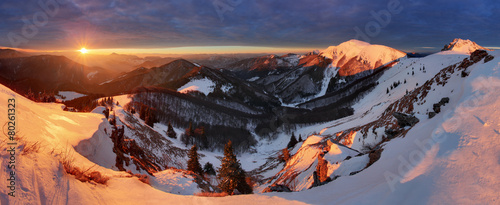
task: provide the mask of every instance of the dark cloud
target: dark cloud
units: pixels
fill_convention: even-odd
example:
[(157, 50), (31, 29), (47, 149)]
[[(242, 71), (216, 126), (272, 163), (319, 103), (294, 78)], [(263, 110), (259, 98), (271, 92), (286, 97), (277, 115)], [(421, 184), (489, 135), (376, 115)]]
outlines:
[[(388, 2), (397, 0), (374, 1), (366, 0), (278, 0), (274, 1), (254, 0), (173, 0), (169, 1), (157, 0), (136, 1), (128, 0), (96, 1), (92, 0), (57, 0), (62, 3), (55, 16), (49, 17), (47, 24), (39, 28), (37, 34), (18, 47), (38, 49), (72, 49), (80, 42), (86, 42), (94, 48), (160, 48), (186, 46), (230, 46), (303, 47), (315, 47), (322, 48), (340, 43), (356, 37), (355, 26), (365, 31), (365, 26), (376, 20), (371, 13), (388, 9)], [(500, 46), (500, 25), (497, 21), (500, 17), (498, 12), (500, 3), (493, 0), (476, 2), (465, 0), (448, 1), (444, 0), (431, 0), (421, 1), (399, 0), (400, 4), (403, 9), (401, 13), (391, 15), (391, 22), (368, 40), (372, 43), (382, 44), (405, 50), (411, 50), (423, 47), (439, 47), (457, 37), (471, 39), (485, 46)], [(11, 32), (22, 37), (23, 17), (32, 21), (34, 15), (43, 11), (37, 0), (18, 0), (16, 1), (1, 1), (0, 6), (0, 46), (11, 46), (8, 36)], [(39, 0), (43, 2), (55, 2), (56, 0)]]

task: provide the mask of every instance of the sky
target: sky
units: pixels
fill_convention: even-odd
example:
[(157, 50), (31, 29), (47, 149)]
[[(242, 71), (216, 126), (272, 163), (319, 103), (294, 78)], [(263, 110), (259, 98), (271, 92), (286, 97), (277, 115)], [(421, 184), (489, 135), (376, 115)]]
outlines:
[(90, 51), (108, 53), (119, 51), (123, 53), (196, 53), (291, 52), (310, 51), (314, 49), (324, 49), (331, 45), (337, 45), (351, 38), (388, 46), (408, 52), (415, 51), (422, 52), (439, 50), (455, 38), (470, 39), (485, 47), (500, 48), (500, 11), (500, 2), (495, 0), (474, 1), (458, 0), (427, 0), (421, 1), (397, 0), (268, 0), (103, 0), (5, 0), (0, 2), (0, 47), (10, 47), (36, 51), (70, 51), (86, 47)]

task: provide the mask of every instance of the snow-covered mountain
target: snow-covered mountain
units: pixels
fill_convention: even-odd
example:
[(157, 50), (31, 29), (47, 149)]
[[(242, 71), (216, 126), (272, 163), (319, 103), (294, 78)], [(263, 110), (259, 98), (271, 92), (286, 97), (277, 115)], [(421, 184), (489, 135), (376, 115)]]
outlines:
[[(370, 181), (369, 176), (382, 176), (379, 184), (372, 185), (379, 188), (365, 192), (357, 191), (354, 198), (343, 199), (350, 203), (366, 200), (362, 196), (385, 192), (373, 190), (386, 190), (389, 195), (385, 200), (402, 202), (407, 199), (398, 198), (398, 192), (410, 194), (414, 183), (424, 187), (431, 186), (427, 178), (439, 179), (441, 170), (455, 177), (458, 173), (453, 168), (445, 169), (429, 166), (433, 164), (447, 164), (456, 161), (451, 156), (463, 155), (462, 149), (474, 149), (471, 144), (458, 143), (480, 138), (481, 145), (490, 147), (486, 152), (491, 152), (495, 149), (486, 144), (498, 136), (498, 128), (485, 129), (486, 133), (472, 136), (457, 133), (471, 130), (460, 126), (482, 126), (493, 123), (490, 115), (485, 112), (471, 113), (460, 106), (472, 106), (466, 109), (499, 110), (489, 106), (499, 103), (497, 97), (488, 96), (499, 94), (498, 83), (500, 73), (496, 71), (500, 65), (497, 52), (490, 54), (484, 51), (477, 51), (468, 56), (458, 52), (450, 53), (442, 52), (420, 59), (405, 59), (382, 75), (376, 88), (353, 106), (356, 111), (354, 115), (321, 125), (296, 130), (300, 133), (310, 133), (314, 130), (321, 130), (320, 135), (311, 136), (291, 150), (292, 157), (279, 169), (272, 169), (263, 175), (275, 174), (267, 178), (267, 182), (259, 189), (266, 191), (288, 188), (293, 191), (311, 188), (315, 182), (313, 172), (317, 170), (320, 159), (326, 160), (328, 178), (323, 188), (312, 188), (311, 192), (304, 192), (313, 195), (314, 190), (323, 192), (327, 187), (343, 189), (348, 183), (351, 191), (358, 186), (349, 183), (365, 183), (356, 179), (358, 175), (365, 180)], [(485, 196), (468, 197), (480, 200), (498, 200), (498, 195), (493, 194), (493, 187), (498, 181), (482, 183), (487, 186)], [(460, 194), (466, 194), (467, 187), (457, 188), (460, 183), (449, 177), (441, 182), (458, 189)], [(438, 194), (419, 192), (410, 195), (426, 198), (431, 201), (441, 198)], [(479, 170), (486, 172), (487, 168), (477, 167), (460, 170), (461, 174), (472, 174)], [(464, 202), (460, 195), (446, 192), (453, 195), (447, 202)], [(333, 143), (337, 142), (360, 152), (360, 154)], [(404, 116), (395, 113), (408, 113), (408, 118), (399, 119), (395, 116)], [(392, 167), (376, 162), (382, 154), (382, 159)], [(309, 203), (324, 203), (324, 201), (308, 198)], [(495, 161), (489, 156), (475, 155), (490, 160), (489, 165)], [(416, 124), (400, 125), (409, 121), (415, 119)], [(412, 148), (400, 148), (405, 143), (410, 143)], [(406, 156), (400, 162), (393, 156)], [(468, 186), (474, 186), (474, 182), (466, 180)], [(387, 170), (394, 174), (388, 179)], [(411, 135), (412, 140), (404, 140), (398, 137), (408, 138)], [(469, 119), (465, 116), (482, 115)], [(442, 137), (443, 141), (438, 141), (436, 137)], [(341, 198), (342, 194), (331, 194)], [(400, 166), (405, 166), (405, 171), (401, 170)], [(478, 103), (484, 100), (491, 103)], [(500, 169), (497, 163), (494, 169)], [(393, 87), (395, 81), (399, 85)], [(341, 193), (349, 193), (344, 189)], [(491, 79), (490, 75), (498, 76)], [(430, 170), (440, 170), (434, 173)], [(377, 168), (370, 168), (375, 164)], [(289, 197), (295, 199), (300, 197)]]
[(458, 38), (457, 38), (448, 44), (446, 44), (442, 50), (442, 51), (446, 51), (450, 50), (452, 51), (459, 52), (467, 54), (470, 54), (476, 50), (480, 49), (481, 50), (485, 50), (492, 51), (492, 50), (485, 48), (470, 40), (469, 39), (465, 40)]
[(370, 70), (372, 70), (386, 64), (402, 57), (406, 56), (406, 53), (392, 48), (380, 45), (374, 45), (358, 40), (352, 40), (342, 43), (337, 46), (330, 46), (320, 54), (332, 60), (332, 68), (337, 68), (339, 76), (349, 76), (361, 73)]
[[(337, 91), (347, 86), (351, 83), (363, 77), (371, 75), (379, 69), (385, 66), (390, 67), (394, 61), (407, 55), (395, 49), (379, 45), (372, 45), (368, 43), (356, 40), (351, 40), (336, 46), (331, 46), (318, 54), (313, 52), (305, 55), (300, 55), (290, 54), (279, 57), (274, 55), (244, 60), (236, 63), (227, 68), (230, 70), (238, 70), (238, 74), (244, 78), (261, 86), (268, 92), (281, 99), (282, 103), (289, 106), (296, 106)], [(312, 106), (307, 106), (307, 108), (321, 107), (327, 104), (316, 104)]]
[[(333, 58), (313, 53), (298, 57), (297, 65), (283, 69), (283, 73), (250, 81), (243, 80), (231, 72), (214, 69), (181, 60), (158, 68), (134, 70), (105, 84), (124, 87), (128, 81), (136, 87), (149, 83), (154, 87), (136, 89), (131, 94), (115, 96), (106, 106), (110, 109), (109, 117), (104, 116), (105, 107), (99, 106), (91, 113), (77, 113), (62, 111), (62, 104), (33, 102), (0, 84), (0, 100), (6, 102), (14, 97), (16, 104), (16, 125), (18, 132), (15, 160), (16, 168), (16, 198), (8, 197), (9, 189), (0, 189), (0, 204), (22, 203), (61, 204), (76, 204), (160, 203), (255, 204), (366, 204), (375, 202), (379, 204), (467, 204), (471, 203), (490, 204), (500, 200), (498, 193), (500, 168), (498, 153), (500, 146), (499, 96), (500, 92), (500, 52), (479, 49), (469, 54), (459, 51), (444, 51), (420, 58), (400, 57), (371, 70), (367, 75), (340, 76), (332, 66)], [(188, 147), (181, 142), (180, 137), (190, 122), (197, 128), (202, 124), (211, 143), (222, 144), (228, 139), (239, 141), (239, 160), (253, 182), (255, 194), (224, 197), (181, 196), (213, 190), (218, 181), (210, 177), (204, 178), (185, 171)], [(300, 92), (308, 77), (314, 86), (327, 89), (322, 97), (308, 98), (308, 102), (291, 107), (283, 107), (259, 85), (283, 86), (277, 95), (293, 88)], [(219, 167), (222, 153), (213, 146), (198, 151), (201, 164), (209, 162)], [(291, 155), (285, 160), (281, 155), (290, 138), (291, 131), (305, 139), (288, 150)], [(0, 178), (9, 179), (8, 165), (11, 158), (10, 152), (1, 152), (0, 159), (5, 171), (0, 172)], [(342, 106), (352, 109), (352, 113), (331, 118)], [(334, 79), (345, 79), (344, 87), (329, 87)], [(171, 139), (167, 133), (169, 121), (178, 135)], [(321, 104), (311, 109), (296, 108), (317, 102)], [(9, 106), (2, 106), (0, 112), (7, 115)], [(7, 187), (10, 181), (1, 179), (0, 186)], [(5, 140), (0, 142), (0, 148), (9, 149)], [(292, 195), (275, 191), (295, 191)]]

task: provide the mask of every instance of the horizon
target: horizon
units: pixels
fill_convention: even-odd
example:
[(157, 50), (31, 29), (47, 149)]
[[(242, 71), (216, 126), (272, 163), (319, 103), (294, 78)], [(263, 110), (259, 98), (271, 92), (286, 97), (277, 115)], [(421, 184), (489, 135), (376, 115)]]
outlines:
[(274, 2), (234, 1), (228, 2), (220, 0), (180, 2), (182, 1), (162, 2), (151, 0), (144, 2), (108, 2), (73, 0), (51, 0), (37, 2), (21, 1), (0, 3), (1, 16), (5, 19), (0, 30), (0, 46), (26, 51), (50, 53), (79, 51), (82, 47), (95, 54), (108, 54), (112, 53), (148, 55), (153, 54), (225, 54), (248, 53), (298, 53), (324, 49), (352, 39), (358, 39), (369, 43), (388, 46), (408, 53), (437, 52), (446, 44), (456, 38), (469, 39), (486, 48), (500, 48), (500, 26), (492, 20), (500, 18), (500, 14), (494, 12), (500, 5), (497, 1), (478, 2), (456, 1), (452, 3), (429, 1), (410, 2), (397, 0), (390, 0), (383, 2), (373, 2), (365, 0), (359, 2), (343, 1), (332, 2), (323, 0), (312, 3), (302, 0), (289, 1), (285, 4)]

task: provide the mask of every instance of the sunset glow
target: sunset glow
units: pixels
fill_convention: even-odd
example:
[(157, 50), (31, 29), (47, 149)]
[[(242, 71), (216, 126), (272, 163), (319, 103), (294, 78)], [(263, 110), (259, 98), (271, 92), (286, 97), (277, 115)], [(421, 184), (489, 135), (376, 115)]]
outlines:
[(89, 51), (85, 48), (81, 48), (79, 51), (83, 54), (89, 53), (87, 52)]

